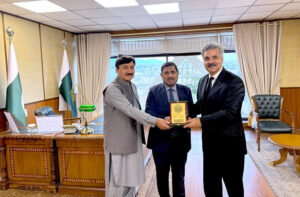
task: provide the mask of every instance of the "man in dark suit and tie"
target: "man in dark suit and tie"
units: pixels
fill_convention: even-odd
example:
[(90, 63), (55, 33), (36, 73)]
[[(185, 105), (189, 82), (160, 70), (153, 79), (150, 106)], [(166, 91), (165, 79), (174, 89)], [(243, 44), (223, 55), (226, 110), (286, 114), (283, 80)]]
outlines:
[[(185, 166), (188, 152), (191, 148), (191, 135), (189, 127), (185, 129), (182, 127), (173, 127), (172, 129), (164, 131), (156, 127), (150, 128), (148, 139), (147, 147), (152, 149), (153, 156), (156, 167), (157, 183), (158, 190), (160, 197), (170, 197), (169, 190), (169, 173), (171, 167), (172, 173), (172, 179), (173, 197), (185, 197), (185, 191), (184, 181), (185, 171)], [(153, 116), (161, 118), (169, 118), (170, 114), (170, 101), (186, 101), (190, 104), (193, 104), (191, 90), (187, 86), (176, 84), (179, 72), (175, 63), (171, 62), (165, 62), (161, 68), (161, 75), (163, 83), (151, 87), (147, 98), (146, 107), (146, 112)]]
[(241, 108), (245, 93), (243, 82), (239, 77), (228, 71), (222, 66), (223, 62), (223, 49), (220, 45), (214, 44), (207, 44), (202, 51), (202, 55), (205, 67), (209, 74), (201, 78), (199, 82), (197, 94), (197, 102), (194, 107), (196, 114), (201, 114), (201, 117), (188, 120), (188, 124), (184, 128), (191, 128), (202, 127), (203, 159), (203, 170), (204, 192), (207, 197), (222, 197), (222, 180), (224, 181), (229, 197), (240, 197), (244, 196), (243, 180), (244, 162), (244, 157), (247, 152), (246, 147), (245, 138), (241, 115)]

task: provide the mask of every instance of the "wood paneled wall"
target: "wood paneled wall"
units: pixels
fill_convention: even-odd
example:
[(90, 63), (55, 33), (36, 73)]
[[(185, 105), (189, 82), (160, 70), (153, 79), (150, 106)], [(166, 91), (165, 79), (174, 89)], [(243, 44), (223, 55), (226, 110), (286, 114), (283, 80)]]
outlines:
[[(57, 97), (56, 98), (48, 99), (42, 101), (26, 104), (25, 105), (25, 109), (27, 109), (28, 116), (27, 117), (27, 124), (34, 123), (36, 123), (36, 121), (34, 113), (35, 110), (41, 107), (47, 106), (51, 106), (56, 114), (62, 114), (64, 118), (72, 118), (71, 113), (70, 111), (66, 112), (59, 112), (58, 109), (59, 101)], [(7, 130), (6, 125), (6, 119), (4, 113), (3, 114), (4, 110), (5, 109), (0, 110), (0, 132), (3, 131)], [(67, 122), (67, 124), (71, 124), (73, 122)]]
[[(283, 103), (283, 110), (286, 110), (291, 112), (295, 114), (296, 120), (296, 125), (295, 125), (297, 129), (300, 129), (300, 87), (296, 88), (281, 88), (280, 93), (284, 98)], [(289, 120), (285, 115), (283, 118), (284, 121), (289, 121)]]

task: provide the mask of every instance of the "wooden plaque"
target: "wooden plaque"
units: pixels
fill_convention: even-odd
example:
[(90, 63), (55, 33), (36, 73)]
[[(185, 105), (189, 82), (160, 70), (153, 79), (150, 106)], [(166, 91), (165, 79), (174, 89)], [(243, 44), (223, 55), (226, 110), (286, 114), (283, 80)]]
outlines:
[(186, 124), (187, 118), (187, 102), (185, 101), (176, 101), (174, 102), (170, 102), (170, 124), (173, 126), (182, 126)]

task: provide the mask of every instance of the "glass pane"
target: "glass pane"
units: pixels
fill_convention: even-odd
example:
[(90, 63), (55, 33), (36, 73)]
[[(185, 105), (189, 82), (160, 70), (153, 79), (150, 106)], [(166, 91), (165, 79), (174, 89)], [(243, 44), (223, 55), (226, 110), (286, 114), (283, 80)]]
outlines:
[[(136, 62), (135, 69), (135, 75), (132, 81), (136, 86), (138, 91), (139, 97), (140, 102), (142, 109), (145, 109), (145, 105), (148, 94), (149, 89), (154, 85), (162, 82), (160, 75), (160, 70), (161, 66), (165, 61), (166, 63), (166, 57), (146, 57), (144, 58), (135, 58)], [(116, 58), (111, 58), (110, 62), (109, 75), (108, 73), (107, 83), (111, 82), (117, 75), (115, 69), (115, 64)]]
[[(190, 56), (169, 56), (167, 60), (172, 61), (178, 66), (179, 72), (179, 76), (178, 83), (180, 83), (186, 85), (191, 88), (194, 102), (196, 102), (197, 98), (196, 93), (197, 95), (197, 91), (199, 79), (208, 73), (205, 68), (203, 63), (202, 56), (200, 55), (194, 55)], [(228, 70), (232, 72), (242, 78), (242, 77), (241, 73), (236, 54), (234, 52), (232, 53), (224, 53), (224, 59), (223, 66)], [(246, 91), (246, 95), (243, 102), (242, 109), (242, 117), (248, 117), (251, 110), (251, 106)]]

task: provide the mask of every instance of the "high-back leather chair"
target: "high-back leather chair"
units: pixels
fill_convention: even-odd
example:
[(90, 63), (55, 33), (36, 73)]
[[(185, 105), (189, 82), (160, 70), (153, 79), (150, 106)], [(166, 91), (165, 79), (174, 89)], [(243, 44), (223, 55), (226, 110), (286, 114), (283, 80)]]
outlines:
[[(260, 136), (262, 132), (271, 133), (294, 133), (295, 131), (295, 115), (288, 111), (282, 110), (283, 97), (279, 95), (263, 94), (259, 95), (255, 95), (252, 97), (254, 104), (255, 110), (253, 113), (256, 117), (256, 122), (255, 129), (257, 136), (258, 151), (260, 151)], [(282, 114), (283, 112), (289, 115), (290, 117), (290, 122), (286, 123), (282, 121)]]
[[(35, 116), (41, 116), (56, 115), (56, 114), (53, 110), (51, 106), (45, 106), (40, 108), (39, 108), (34, 111)], [(64, 123), (68, 123), (69, 124), (73, 122), (81, 123), (79, 122), (81, 122), (81, 118), (79, 117), (77, 118), (67, 118), (63, 119)]]
[(35, 116), (43, 116), (52, 115), (56, 115), (53, 110), (52, 107), (48, 106), (44, 106), (44, 107), (39, 108), (34, 111)]

